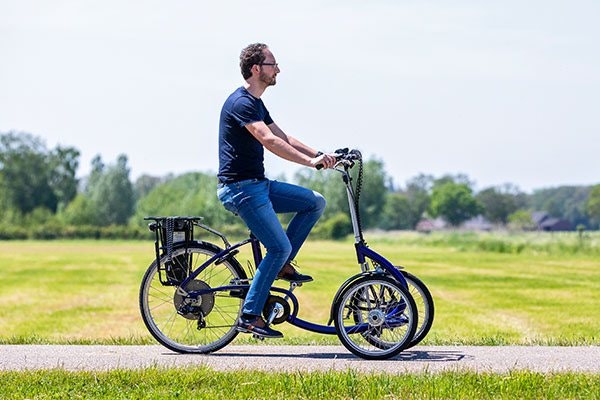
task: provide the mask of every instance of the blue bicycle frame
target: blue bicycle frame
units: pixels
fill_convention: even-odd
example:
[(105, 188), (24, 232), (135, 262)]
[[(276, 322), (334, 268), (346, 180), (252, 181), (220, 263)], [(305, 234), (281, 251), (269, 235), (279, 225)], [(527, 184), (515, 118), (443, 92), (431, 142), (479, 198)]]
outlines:
[[(408, 285), (401, 271), (402, 267), (396, 267), (384, 257), (368, 247), (364, 240), (359, 220), (355, 192), (349, 172), (350, 165), (344, 164), (342, 169), (336, 166), (335, 170), (341, 173), (346, 187), (350, 213), (355, 241), (355, 249), (358, 263), (361, 267), (362, 272), (351, 277), (344, 282), (338, 290), (332, 303), (331, 316), (327, 325), (316, 324), (302, 319), (298, 317), (299, 303), (292, 291), (299, 285), (292, 283), (289, 289), (272, 287), (271, 291), (283, 294), (286, 301), (291, 301), (292, 305), (290, 314), (287, 318), (287, 322), (302, 329), (322, 334), (337, 334), (336, 329), (331, 324), (333, 320), (333, 306), (338, 298), (351, 283), (364, 276), (378, 274), (390, 276), (407, 289)], [(237, 249), (250, 243), (252, 250), (254, 265), (258, 266), (262, 260), (261, 244), (251, 233), (249, 238), (235, 244), (231, 245), (222, 234), (200, 223), (198, 226), (218, 235), (224, 242), (226, 248), (204, 262), (201, 266), (192, 272), (179, 286), (177, 290), (181, 295), (197, 297), (204, 294), (224, 291), (241, 290), (245, 293), (249, 288), (250, 284), (235, 284), (187, 292), (183, 289), (189, 282), (193, 280), (206, 268), (216, 262), (224, 261), (238, 253)], [(353, 332), (360, 333), (367, 330), (368, 324), (364, 323), (348, 328)], [(392, 310), (391, 315), (402, 311), (402, 305), (399, 305), (396, 310)]]

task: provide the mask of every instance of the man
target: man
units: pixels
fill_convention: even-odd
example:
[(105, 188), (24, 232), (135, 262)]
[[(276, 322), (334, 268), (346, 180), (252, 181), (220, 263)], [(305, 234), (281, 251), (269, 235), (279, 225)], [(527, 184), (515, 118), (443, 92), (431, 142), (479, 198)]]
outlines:
[[(266, 179), (264, 168), (264, 148), (284, 159), (309, 167), (323, 166), (328, 169), (335, 164), (335, 156), (319, 152), (287, 134), (273, 121), (260, 97), (268, 87), (276, 84), (276, 78), (280, 70), (273, 54), (265, 44), (255, 43), (243, 49), (240, 56), (240, 67), (245, 84), (232, 93), (225, 102), (220, 115), (219, 138), (219, 184), (217, 194), (226, 209), (240, 216), (251, 231), (266, 248), (266, 255), (259, 265), (245, 300), (237, 329), (242, 332), (252, 333), (262, 337), (282, 337), (282, 333), (268, 327), (261, 316), (271, 286), (276, 278), (302, 283), (313, 281), (312, 277), (298, 273), (291, 263), (313, 227), (323, 212), (326, 202), (322, 195), (311, 190), (298, 186)], [(295, 213), (285, 232), (278, 219), (276, 213)]]

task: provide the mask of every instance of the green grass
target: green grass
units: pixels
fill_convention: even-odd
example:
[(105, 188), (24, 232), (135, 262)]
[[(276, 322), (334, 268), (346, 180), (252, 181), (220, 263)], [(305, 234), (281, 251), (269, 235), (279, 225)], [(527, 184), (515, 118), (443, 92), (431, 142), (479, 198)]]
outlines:
[[(466, 344), (489, 345), (512, 344), (575, 345), (600, 345), (600, 290), (600, 234), (550, 234), (507, 235), (503, 234), (441, 234), (423, 235), (404, 233), (397, 235), (367, 234), (371, 247), (418, 276), (431, 288), (436, 304), (436, 319), (432, 330), (422, 344)], [(370, 375), (353, 372), (269, 373), (252, 371), (218, 372), (207, 368), (169, 369), (149, 368), (135, 371), (71, 372), (58, 369), (32, 372), (0, 372), (0, 399), (135, 399), (208, 398), (214, 399), (311, 398), (468, 399), (537, 399), (541, 398), (580, 399), (600, 399), (600, 374), (566, 373), (543, 374), (517, 370), (506, 374), (455, 372), (392, 375), (380, 374)], [(144, 327), (139, 316), (137, 294), (141, 277), (154, 255), (152, 242), (90, 241), (16, 241), (0, 243), (0, 343), (146, 344), (155, 343)], [(303, 271), (314, 276), (315, 281), (295, 291), (301, 302), (300, 316), (315, 322), (326, 323), (331, 300), (338, 286), (349, 276), (358, 272), (352, 241), (336, 242), (310, 241), (301, 252), (299, 258)], [(312, 334), (284, 324), (279, 326), (286, 336), (279, 344), (339, 344), (337, 337)], [(234, 343), (255, 342), (246, 335), (240, 335)], [(242, 252), (239, 259), (244, 266), (249, 254)]]
[[(372, 235), (370, 247), (421, 278), (432, 291), (436, 305), (436, 316), (433, 328), (423, 344), (464, 344), (487, 345), (510, 344), (571, 345), (600, 344), (600, 314), (593, 311), (600, 308), (600, 268), (599, 235), (586, 234), (584, 248), (578, 251), (559, 251), (565, 248), (573, 249), (579, 239), (578, 234), (484, 235), (463, 234), (407, 235)], [(0, 264), (3, 268), (0, 283), (0, 343), (49, 343), (142, 344), (154, 343), (139, 317), (137, 294), (141, 277), (153, 257), (153, 242), (117, 241), (17, 241), (0, 243)], [(359, 271), (350, 240), (341, 242), (309, 241), (298, 256), (303, 272), (315, 276), (315, 281), (296, 290), (300, 303), (300, 318), (325, 324), (329, 316), (329, 306), (338, 286), (348, 277)], [(280, 344), (339, 344), (337, 337), (314, 334), (284, 324), (279, 326), (286, 336)], [(497, 251), (513, 246), (520, 242), (519, 252)], [(254, 342), (246, 335), (241, 335), (234, 343)], [(477, 244), (487, 242), (506, 243), (501, 247)], [(238, 257), (244, 266), (249, 255), (243, 252)]]
[(176, 369), (168, 370), (152, 368), (137, 371), (82, 372), (68, 372), (59, 370), (28, 372), (0, 372), (0, 399), (170, 399), (178, 398), (223, 399), (279, 399), (283, 398), (306, 399), (481, 399), (596, 399), (600, 398), (600, 375), (563, 373), (559, 374), (542, 374), (523, 371), (498, 375), (489, 373), (454, 372), (395, 375), (378, 374), (366, 375), (349, 371), (339, 372), (285, 373), (259, 372), (217, 372), (206, 368)]

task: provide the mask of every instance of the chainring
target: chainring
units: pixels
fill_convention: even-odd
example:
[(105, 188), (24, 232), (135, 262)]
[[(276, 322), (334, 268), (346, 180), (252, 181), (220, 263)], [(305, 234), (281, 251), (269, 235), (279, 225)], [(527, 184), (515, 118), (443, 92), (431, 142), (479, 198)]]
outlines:
[(274, 307), (279, 306), (279, 311), (272, 323), (275, 324), (280, 324), (286, 321), (290, 315), (291, 309), (289, 304), (284, 298), (274, 295), (270, 295), (267, 300), (263, 309), (263, 316), (267, 321)]

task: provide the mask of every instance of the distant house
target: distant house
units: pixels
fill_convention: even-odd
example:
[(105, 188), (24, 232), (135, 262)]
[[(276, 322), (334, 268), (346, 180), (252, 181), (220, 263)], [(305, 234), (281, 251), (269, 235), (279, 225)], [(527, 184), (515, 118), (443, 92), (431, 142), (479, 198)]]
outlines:
[(447, 224), (444, 220), (440, 218), (434, 219), (423, 219), (418, 222), (415, 228), (418, 232), (429, 233), (429, 232), (442, 230), (446, 228)]
[(485, 218), (481, 215), (470, 219), (461, 224), (461, 229), (469, 231), (490, 231), (493, 229), (493, 225)]
[[(452, 229), (456, 229), (450, 226), (443, 218), (439, 217), (435, 219), (421, 219), (416, 226), (416, 230), (420, 232), (428, 232)], [(493, 225), (481, 215), (466, 221), (460, 225), (459, 229), (470, 231), (489, 231), (493, 229)]]
[(569, 231), (573, 230), (572, 224), (567, 220), (550, 216), (548, 213), (542, 211), (538, 211), (531, 214), (532, 220), (539, 231)]

